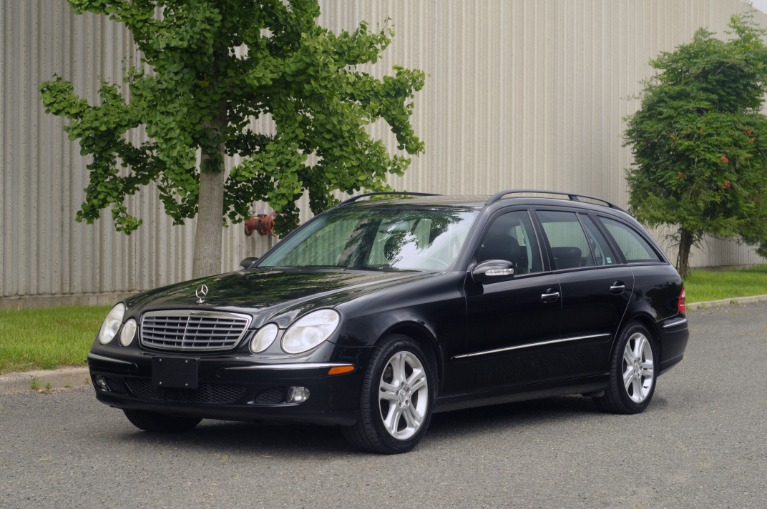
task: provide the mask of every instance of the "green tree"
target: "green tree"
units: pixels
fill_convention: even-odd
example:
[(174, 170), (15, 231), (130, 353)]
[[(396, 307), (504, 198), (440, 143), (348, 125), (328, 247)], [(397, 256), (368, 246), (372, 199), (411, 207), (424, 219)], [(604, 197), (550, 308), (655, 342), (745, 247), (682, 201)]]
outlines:
[(703, 29), (697, 31), (692, 41), (649, 62), (658, 73), (643, 85), (640, 109), (629, 118), (625, 134), (626, 144), (631, 146), (634, 158), (633, 166), (627, 171), (631, 211), (643, 222), (651, 226), (669, 225), (675, 229), (678, 245), (677, 268), (684, 277), (688, 272), (690, 249), (707, 234), (718, 238), (736, 238), (748, 244), (760, 244), (759, 253), (767, 256), (767, 118), (760, 112), (767, 87), (767, 50), (762, 40), (763, 31), (747, 16), (731, 17), (731, 37), (727, 42), (715, 38), (713, 33)]
[[(331, 192), (387, 189), (387, 174), (402, 174), (411, 162), (408, 156), (425, 150), (410, 123), (413, 95), (424, 85), (424, 72), (394, 67), (394, 75), (378, 79), (358, 69), (361, 64), (375, 63), (394, 35), (388, 26), (373, 32), (362, 22), (354, 31), (334, 33), (316, 23), (320, 10), (317, 0), (67, 0), (78, 14), (88, 11), (103, 14), (127, 27), (141, 55), (141, 66), (125, 70), (126, 88), (104, 82), (99, 90), (100, 104), (92, 105), (76, 95), (72, 84), (58, 76), (42, 85), (41, 94), (47, 112), (70, 119), (65, 129), (72, 140), (79, 140), (82, 155), (93, 157), (87, 166), (91, 177), (77, 220), (92, 223), (104, 208), (110, 208), (116, 229), (130, 235), (142, 223), (125, 207), (126, 198), (154, 181), (166, 212), (178, 224), (197, 215), (193, 275), (206, 275), (219, 271), (224, 221), (241, 222), (254, 200), (266, 201), (278, 212), (277, 229), (283, 233), (297, 226), (299, 212), (295, 202), (307, 191), (312, 212), (319, 212), (336, 202)], [(364, 127), (381, 119), (387, 123), (397, 139), (399, 153), (391, 155), (382, 141), (371, 138)], [(237, 155), (241, 161), (226, 175), (225, 159)], [(139, 145), (130, 141), (141, 127), (147, 135)], [(269, 124), (268, 129), (255, 129), (258, 119)]]

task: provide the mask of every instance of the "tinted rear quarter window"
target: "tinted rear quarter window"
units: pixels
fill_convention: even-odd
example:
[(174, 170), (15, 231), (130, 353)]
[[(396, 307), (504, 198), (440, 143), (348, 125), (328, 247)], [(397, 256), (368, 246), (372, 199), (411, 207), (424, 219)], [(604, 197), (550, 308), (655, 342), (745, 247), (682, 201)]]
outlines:
[(616, 258), (611, 247), (606, 239), (599, 230), (592, 220), (587, 215), (578, 214), (587, 236), (590, 244), (596, 265), (611, 265), (617, 263)]
[(598, 218), (606, 228), (617, 244), (627, 262), (658, 262), (663, 261), (653, 248), (637, 231), (621, 222), (605, 217)]

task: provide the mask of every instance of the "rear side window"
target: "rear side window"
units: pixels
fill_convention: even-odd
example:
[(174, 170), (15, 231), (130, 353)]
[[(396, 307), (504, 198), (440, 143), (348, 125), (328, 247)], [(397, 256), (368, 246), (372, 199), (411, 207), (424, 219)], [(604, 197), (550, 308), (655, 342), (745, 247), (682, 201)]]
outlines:
[(615, 241), (627, 262), (657, 262), (662, 260), (652, 247), (640, 234), (630, 227), (620, 222), (604, 217), (599, 218)]
[(560, 269), (594, 266), (595, 263), (588, 240), (575, 213), (554, 211), (537, 211), (538, 217), (546, 234), (554, 259), (554, 269)]

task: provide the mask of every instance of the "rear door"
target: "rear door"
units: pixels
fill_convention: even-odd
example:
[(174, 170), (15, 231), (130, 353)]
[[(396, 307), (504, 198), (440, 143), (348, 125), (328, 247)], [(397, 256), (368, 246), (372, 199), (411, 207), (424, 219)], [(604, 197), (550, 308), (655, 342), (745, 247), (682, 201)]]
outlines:
[(567, 378), (602, 374), (607, 370), (610, 348), (628, 307), (634, 285), (633, 272), (615, 253), (594, 221), (588, 214), (564, 210), (537, 210), (536, 214), (551, 254), (552, 268), (558, 279), (562, 294), (562, 347), (567, 353), (566, 358), (560, 359), (558, 368), (560, 375)]

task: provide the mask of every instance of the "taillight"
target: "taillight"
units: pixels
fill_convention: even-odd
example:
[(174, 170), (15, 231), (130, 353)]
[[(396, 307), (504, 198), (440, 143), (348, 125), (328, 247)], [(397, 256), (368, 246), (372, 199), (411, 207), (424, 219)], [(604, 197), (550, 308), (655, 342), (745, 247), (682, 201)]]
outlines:
[(686, 295), (684, 287), (683, 287), (680, 294), (679, 294), (677, 307), (678, 305), (678, 311), (681, 313), (686, 313)]

